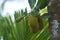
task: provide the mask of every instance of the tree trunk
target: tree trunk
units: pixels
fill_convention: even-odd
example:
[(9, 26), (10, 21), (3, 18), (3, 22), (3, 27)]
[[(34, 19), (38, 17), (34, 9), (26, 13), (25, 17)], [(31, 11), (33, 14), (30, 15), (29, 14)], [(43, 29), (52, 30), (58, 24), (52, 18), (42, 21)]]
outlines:
[(47, 0), (49, 1), (48, 8), (48, 13), (51, 14), (51, 18), (49, 18), (49, 28), (50, 32), (51, 36), (50, 34), (50, 40), (60, 40), (60, 0)]

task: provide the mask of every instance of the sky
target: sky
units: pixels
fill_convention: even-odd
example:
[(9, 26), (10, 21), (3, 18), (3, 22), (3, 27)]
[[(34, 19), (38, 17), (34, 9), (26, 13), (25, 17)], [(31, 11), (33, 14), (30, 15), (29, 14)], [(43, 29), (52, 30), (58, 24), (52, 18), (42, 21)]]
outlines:
[[(4, 16), (10, 15), (12, 18), (12, 20), (14, 20), (14, 16), (13, 16), (15, 11), (17, 11), (23, 9), (23, 11), (26, 7), (28, 11), (28, 14), (31, 10), (30, 6), (29, 5), (28, 0), (14, 0), (12, 1), (6, 1), (6, 3), (4, 5), (4, 10), (1, 12), (2, 14)], [(4, 0), (0, 0), (0, 6), (1, 8), (1, 3), (2, 4)], [(0, 10), (1, 11), (1, 9)]]
[[(3, 9), (2, 15), (4, 16), (8, 15), (6, 14), (9, 13), (9, 15), (14, 15), (14, 12), (22, 9), (24, 10), (27, 6), (28, 14), (31, 10), (31, 9), (28, 3), (28, 1), (24, 0), (16, 0), (14, 1), (7, 1), (4, 6), (4, 11)], [(1, 1), (0, 0), (0, 2), (1, 2)]]

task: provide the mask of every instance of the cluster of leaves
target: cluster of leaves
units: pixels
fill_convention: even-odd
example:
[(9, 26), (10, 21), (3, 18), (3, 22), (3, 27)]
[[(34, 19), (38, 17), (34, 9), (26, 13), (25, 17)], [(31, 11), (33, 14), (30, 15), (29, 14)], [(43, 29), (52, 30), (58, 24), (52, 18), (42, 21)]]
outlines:
[[(40, 31), (38, 31), (38, 32), (34, 34), (30, 32), (30, 26), (29, 28), (28, 18), (27, 20), (28, 16), (27, 15), (26, 16), (27, 12), (23, 12), (17, 11), (19, 12), (15, 12), (14, 18), (15, 16), (15, 22), (13, 23), (10, 16), (4, 17), (3, 18), (0, 14), (0, 36), (3, 36), (3, 39), (6, 40), (49, 40), (50, 36), (49, 36), (48, 23), (48, 19), (43, 19), (44, 24), (44, 28)], [(17, 20), (18, 18), (19, 20)], [(20, 19), (19, 18), (20, 16)]]
[[(3, 39), (6, 40), (49, 40), (50, 38), (48, 27), (48, 19), (41, 18), (43, 19), (43, 25), (44, 23), (43, 27), (44, 25), (43, 29), (34, 34), (31, 32), (30, 33), (30, 28), (28, 20), (29, 15), (28, 14), (26, 9), (24, 13), (23, 11), (19, 12), (21, 11), (15, 12), (14, 18), (15, 16), (15, 22), (12, 22), (12, 20), (10, 16), (4, 17), (3, 18), (0, 14), (0, 36), (3, 36)], [(42, 4), (40, 2), (37, 4)], [(45, 3), (43, 2), (42, 2), (43, 4)], [(33, 1), (32, 4), (33, 5)], [(31, 2), (30, 1), (30, 3), (31, 3)], [(34, 6), (32, 6), (32, 7), (33, 7)]]

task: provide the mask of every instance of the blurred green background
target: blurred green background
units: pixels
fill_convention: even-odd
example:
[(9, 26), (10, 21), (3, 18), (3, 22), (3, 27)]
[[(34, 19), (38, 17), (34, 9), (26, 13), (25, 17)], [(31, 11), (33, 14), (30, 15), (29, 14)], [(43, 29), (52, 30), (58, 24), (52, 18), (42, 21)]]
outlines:
[[(15, 21), (13, 22), (12, 19), (10, 15), (5, 17), (4, 17), (0, 14), (0, 40), (3, 39), (3, 40), (50, 40), (50, 34), (49, 34), (49, 29), (48, 26), (49, 26), (48, 18), (44, 18), (42, 17), (43, 14), (48, 13), (47, 6), (44, 7), (44, 8), (41, 7), (43, 9), (39, 10), (39, 14), (42, 20), (42, 23), (43, 23), (43, 28), (41, 30), (38, 30), (37, 32), (34, 33), (30, 31), (33, 31), (33, 30), (30, 30), (30, 27), (31, 25), (29, 25), (30, 23), (28, 19), (30, 15), (31, 16), (31, 15), (35, 17), (36, 16), (35, 14), (36, 12), (35, 12), (36, 10), (32, 8), (33, 10), (28, 15), (27, 11), (26, 11), (27, 9), (25, 10), (25, 12), (23, 12), (23, 10), (21, 10), (21, 12), (20, 11), (15, 11), (14, 15)], [(44, 3), (46, 0), (45, 1), (44, 0), (41, 0), (41, 2), (40, 3), (38, 3), (38, 5), (41, 3), (41, 5), (44, 5), (42, 3), (46, 4)], [(33, 0), (32, 0), (33, 1)], [(42, 1), (43, 1), (43, 2)], [(31, 5), (30, 5), (31, 6)], [(34, 11), (35, 10), (35, 11)], [(35, 16), (34, 15), (35, 15)], [(34, 19), (33, 20), (34, 20)]]

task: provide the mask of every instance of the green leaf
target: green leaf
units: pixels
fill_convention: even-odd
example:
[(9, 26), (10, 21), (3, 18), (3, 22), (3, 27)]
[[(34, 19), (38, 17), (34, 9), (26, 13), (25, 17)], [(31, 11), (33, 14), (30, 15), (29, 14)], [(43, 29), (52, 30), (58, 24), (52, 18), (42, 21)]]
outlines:
[(28, 0), (30, 7), (33, 8), (36, 2), (36, 0)]

